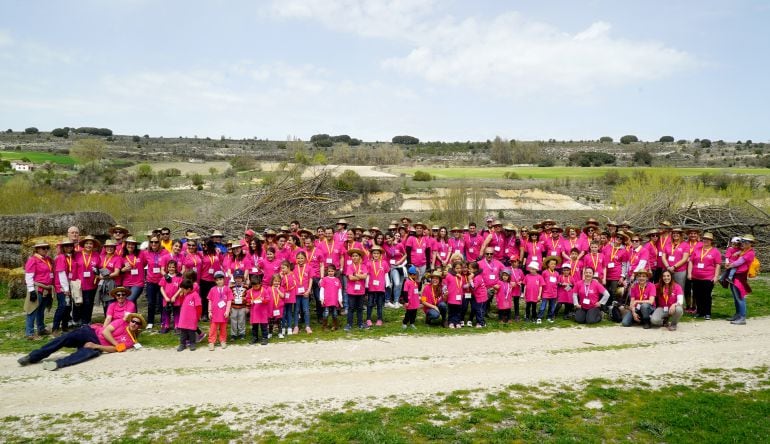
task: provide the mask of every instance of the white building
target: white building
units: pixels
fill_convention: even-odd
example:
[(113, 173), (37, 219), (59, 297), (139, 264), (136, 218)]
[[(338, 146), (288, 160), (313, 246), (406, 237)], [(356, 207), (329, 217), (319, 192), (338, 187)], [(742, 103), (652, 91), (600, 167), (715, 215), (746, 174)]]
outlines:
[(34, 170), (34, 164), (28, 162), (18, 161), (11, 161), (11, 166), (14, 171), (25, 172), (29, 172), (33, 170)]

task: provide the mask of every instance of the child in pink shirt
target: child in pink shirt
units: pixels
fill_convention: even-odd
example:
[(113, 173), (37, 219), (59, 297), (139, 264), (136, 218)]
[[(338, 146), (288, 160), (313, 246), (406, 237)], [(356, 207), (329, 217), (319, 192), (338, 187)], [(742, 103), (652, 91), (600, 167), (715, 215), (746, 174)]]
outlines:
[(283, 315), (285, 302), (286, 298), (285, 293), (281, 292), (282, 275), (277, 274), (272, 277), (271, 286), (267, 289), (268, 309), (268, 338), (272, 337), (272, 332), (277, 329), (279, 330), (279, 338), (283, 339), (284, 337), (283, 332), (280, 331)]
[(482, 328), (486, 325), (485, 318), (485, 307), (488, 300), (488, 289), (485, 283), (484, 277), (481, 273), (480, 268), (477, 262), (472, 262), (468, 264), (470, 274), (469, 275), (473, 297), (471, 301), (471, 307), (472, 317), (475, 316), (476, 322), (476, 328)]
[(188, 344), (191, 351), (196, 350), (196, 332), (199, 320), (202, 313), (202, 306), (201, 299), (197, 292), (193, 291), (193, 283), (189, 280), (185, 280), (179, 285), (182, 292), (182, 304), (180, 308), (180, 313), (178, 325), (180, 332), (180, 344), (176, 351), (183, 351)]
[(511, 319), (512, 296), (513, 290), (510, 279), (512, 271), (507, 267), (500, 272), (500, 287), (495, 296), (498, 310), (499, 320), (504, 324), (509, 324)]
[(402, 323), (402, 329), (406, 329), (408, 325), (415, 330), (417, 329), (415, 325), (417, 311), (420, 307), (420, 292), (419, 287), (416, 281), (419, 272), (415, 266), (410, 266), (408, 270), (408, 278), (404, 284), (403, 291), (407, 298), (406, 313)]
[(179, 284), (182, 282), (183, 278), (178, 272), (179, 263), (172, 259), (165, 264), (166, 273), (159, 283), (163, 307), (161, 314), (161, 327), (160, 334), (166, 334), (172, 326), (175, 328), (179, 317), (179, 308), (181, 305), (181, 298), (179, 298)]
[(511, 269), (510, 282), (512, 290), (511, 295), (513, 300), (514, 320), (516, 322), (520, 321), (520, 310), (521, 288), (524, 278), (524, 274), (520, 266), (520, 260), (516, 258), (511, 261)]
[(214, 351), (216, 341), (218, 335), (222, 349), (227, 348), (227, 329), (233, 297), (231, 289), (225, 285), (225, 274), (218, 271), (215, 275), (215, 285), (209, 292), (207, 296), (208, 302), (208, 313), (210, 321), (210, 326), (208, 340), (209, 350)]
[(537, 261), (533, 261), (527, 266), (529, 274), (526, 275), (523, 280), (524, 288), (524, 296), (526, 304), (525, 311), (525, 319), (529, 322), (534, 322), (537, 315), (537, 303), (541, 300), (543, 288), (545, 284), (543, 277), (538, 273), (540, 265)]
[[(250, 308), (250, 322), (252, 326), (252, 337), (251, 344), (255, 344), (259, 342), (263, 345), (268, 345), (268, 315), (269, 303), (266, 290), (262, 284), (262, 278), (258, 275), (250, 276), (251, 284), (251, 288), (246, 291), (245, 298), (246, 303)], [(260, 328), (262, 332), (262, 338), (260, 342), (259, 332)]]
[(336, 266), (330, 262), (325, 266), (326, 276), (321, 279), (319, 283), (320, 291), (319, 299), (323, 307), (323, 328), (324, 332), (329, 326), (328, 321), (330, 314), (333, 321), (332, 332), (338, 329), (337, 313), (342, 301), (342, 288), (340, 280), (335, 276), (336, 270)]
[(569, 319), (570, 314), (574, 309), (572, 296), (574, 283), (575, 279), (573, 278), (571, 264), (566, 262), (562, 264), (561, 272), (562, 272), (558, 279), (556, 314), (559, 312), (560, 307), (564, 307), (563, 319), (565, 320)]

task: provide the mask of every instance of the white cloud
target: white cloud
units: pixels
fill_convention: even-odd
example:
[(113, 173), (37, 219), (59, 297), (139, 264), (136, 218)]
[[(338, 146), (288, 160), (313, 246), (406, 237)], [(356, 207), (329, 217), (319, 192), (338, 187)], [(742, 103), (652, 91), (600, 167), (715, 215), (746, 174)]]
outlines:
[(470, 17), (459, 20), (439, 13), (432, 2), (359, 0), (289, 0), (273, 2), (272, 12), (279, 17), (314, 20), (333, 30), (403, 42), (411, 48), (406, 54), (384, 60), (381, 66), (404, 75), (420, 77), (432, 83), (457, 87), (468, 87), (496, 95), (514, 96), (551, 95), (585, 95), (607, 86), (636, 84), (666, 77), (697, 65), (693, 56), (655, 41), (633, 41), (611, 36), (611, 24), (601, 21), (594, 22), (580, 32), (570, 34), (547, 23), (531, 20), (515, 12), (507, 12), (490, 19)]
[(0, 47), (6, 46), (10, 46), (13, 42), (13, 40), (11, 36), (9, 31), (2, 29), (0, 29)]

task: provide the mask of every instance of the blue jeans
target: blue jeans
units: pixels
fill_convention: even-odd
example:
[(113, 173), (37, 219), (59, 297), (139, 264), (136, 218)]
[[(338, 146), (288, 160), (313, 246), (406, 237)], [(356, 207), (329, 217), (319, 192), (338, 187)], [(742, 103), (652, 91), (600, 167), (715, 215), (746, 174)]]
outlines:
[(361, 327), (363, 326), (363, 303), (364, 295), (353, 295), (349, 297), (349, 304), (347, 316), (347, 325), (352, 327), (353, 323), (354, 313), (355, 313), (358, 326)]
[(296, 326), (297, 321), (296, 312), (296, 303), (286, 303), (284, 306), (284, 315), (282, 319), (282, 328), (286, 328), (290, 329)]
[(476, 325), (480, 325), (484, 326), (486, 325), (485, 320), (485, 308), (486, 302), (476, 302), (475, 298), (471, 299), (471, 303), (472, 317), (475, 316), (476, 321)]
[[(161, 299), (160, 288), (159, 284), (147, 282), (146, 287), (146, 291), (148, 303), (148, 315), (147, 320), (148, 324), (154, 324), (156, 309), (161, 310)], [(205, 296), (202, 296), (201, 299), (205, 299)]]
[(69, 313), (70, 305), (69, 307), (67, 296), (63, 293), (56, 293), (57, 307), (54, 315), (52, 329), (55, 330), (59, 330), (63, 326), (66, 330), (69, 319)]
[(426, 323), (430, 324), (434, 321), (440, 319), (442, 325), (446, 320), (448, 308), (448, 304), (445, 302), (440, 302), (436, 305), (438, 308), (438, 310), (430, 309), (425, 313), (426, 317)]
[(369, 294), (367, 308), (366, 319), (369, 320), (371, 319), (371, 314), (376, 306), (377, 320), (382, 321), (383, 319), (383, 310), (385, 299), (385, 292), (370, 292)]
[(83, 346), (88, 342), (99, 344), (98, 338), (92, 327), (85, 325), (53, 339), (40, 348), (29, 353), (30, 362), (34, 363), (39, 362), (64, 347), (78, 349), (68, 356), (56, 360), (57, 366), (61, 368), (84, 362), (101, 354), (100, 350), (87, 349)]
[(745, 298), (741, 298), (740, 293), (736, 286), (730, 283), (730, 289), (734, 299), (735, 308), (736, 312), (736, 318), (746, 318), (747, 308)]
[(45, 308), (44, 304), (42, 300), (42, 295), (38, 293), (37, 297), (39, 302), (38, 307), (31, 313), (26, 315), (25, 330), (26, 336), (30, 336), (34, 335), (35, 331), (35, 324), (36, 322), (38, 331), (42, 333), (45, 329), (44, 316), (45, 312)]
[(555, 316), (557, 298), (543, 298), (541, 302), (539, 311), (538, 316), (539, 319), (543, 319), (544, 315), (545, 315), (546, 305), (548, 305), (548, 319), (553, 319)]
[(128, 295), (128, 300), (137, 304), (137, 301), (141, 295), (144, 289), (144, 286), (131, 286), (133, 287), (129, 287), (129, 288), (131, 292), (129, 296)]
[(320, 322), (323, 318), (323, 312), (324, 310), (323, 305), (320, 301), (320, 288), (319, 284), (320, 282), (320, 278), (313, 278), (313, 286), (312, 290), (313, 300), (315, 304), (315, 309), (318, 321)]
[(349, 299), (348, 295), (346, 291), (347, 285), (347, 281), (348, 281), (346, 276), (342, 275), (341, 278), (341, 286), (343, 302), (342, 303), (342, 309), (346, 311), (349, 307)]
[(304, 319), (305, 327), (309, 327), (310, 325), (309, 297), (305, 297), (297, 296), (295, 306), (294, 327), (298, 327), (299, 317), (300, 311), (303, 315)]
[(400, 268), (392, 268), (389, 273), (390, 278), (392, 286), (386, 289), (386, 300), (394, 304), (398, 302), (402, 289), (403, 284), (402, 280), (402, 276)]

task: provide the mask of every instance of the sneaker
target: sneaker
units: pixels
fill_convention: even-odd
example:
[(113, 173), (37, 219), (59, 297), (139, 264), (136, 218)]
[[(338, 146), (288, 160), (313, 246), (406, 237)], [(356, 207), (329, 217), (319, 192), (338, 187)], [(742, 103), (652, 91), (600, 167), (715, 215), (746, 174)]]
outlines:
[(358, 327), (359, 329), (364, 330), (369, 329), (369, 327), (364, 324), (359, 324)]
[(371, 327), (373, 325), (372, 321), (368, 319), (366, 322), (367, 327)]
[(152, 330), (153, 326), (153, 324), (152, 323), (148, 323), (146, 327), (146, 330)]
[(344, 329), (345, 332), (350, 332), (352, 328), (352, 326), (348, 324), (348, 325), (345, 326)]
[(24, 366), (28, 365), (31, 363), (29, 355), (25, 355), (17, 360), (17, 362), (20, 364), (18, 365)]
[(537, 326), (538, 325), (542, 324), (542, 319), (538, 318), (536, 321)]
[(648, 322), (647, 322), (643, 324), (643, 329), (649, 329), (651, 328), (651, 324)]
[(251, 345), (256, 344), (260, 341), (255, 337), (253, 337), (250, 342)]
[(223, 350), (227, 348), (227, 343), (225, 342), (221, 342), (221, 347)]
[(407, 325), (406, 324), (402, 324), (401, 328), (403, 329), (401, 330), (405, 330), (407, 329)]
[(393, 307), (397, 309), (401, 308), (402, 306), (402, 304), (398, 302), (397, 302), (393, 304)]
[(190, 344), (189, 349), (191, 351), (195, 351), (196, 349), (196, 345), (194, 344)]
[(410, 327), (413, 330), (417, 330), (417, 328), (415, 324), (411, 324)]
[(263, 338), (260, 343), (260, 344), (264, 346), (268, 345), (268, 339), (264, 338)]
[(279, 333), (278, 336), (279, 339), (284, 339), (284, 337), (285, 337), (283, 333)]
[(450, 323), (448, 326), (448, 328), (453, 329), (455, 329), (455, 324)]
[(294, 334), (293, 329), (290, 328), (286, 330), (286, 335), (289, 336)]
[(480, 329), (484, 327), (480, 324), (477, 324), (476, 327), (478, 329)]
[(39, 331), (38, 334), (39, 336), (43, 336), (50, 335), (50, 331), (44, 328), (44, 329)]
[(514, 317), (514, 322), (520, 322), (521, 320), (520, 315), (519, 317), (518, 315)]
[(677, 329), (677, 325), (670, 325), (666, 328), (670, 331), (676, 331)]
[(734, 315), (726, 319), (728, 321), (733, 321), (737, 319), (737, 315)]
[(704, 318), (704, 320), (711, 320), (711, 316), (709, 315), (705, 315)]
[(378, 320), (375, 325), (378, 326), (382, 326), (383, 324), (382, 320)]
[(394, 308), (392, 303), (388, 301), (389, 302), (385, 302), (384, 307), (387, 308)]
[(44, 370), (54, 371), (58, 369), (58, 364), (54, 361), (45, 361), (42, 366)]
[(455, 326), (457, 327), (455, 328), (459, 329), (463, 328), (463, 323), (461, 322)]
[(209, 343), (208, 346), (209, 351), (214, 351), (215, 347), (214, 343)]
[(206, 338), (206, 334), (202, 332), (203, 333), (198, 334), (196, 338), (196, 343), (200, 343), (202, 340)]
[(742, 318), (738, 318), (732, 321), (731, 320), (731, 324), (736, 325), (746, 325), (746, 319), (741, 317)]
[(343, 316), (346, 316), (348, 312), (348, 310), (347, 309), (343, 309), (340, 314)]
[(177, 351), (179, 352), (183, 351), (186, 347), (185, 345), (180, 345), (177, 347)]
[(298, 327), (294, 327), (293, 330), (293, 334), (297, 334), (299, 333), (299, 329)]
[(548, 317), (547, 322), (552, 323), (554, 323), (555, 322), (553, 318), (549, 318)]
[(470, 327), (474, 326), (473, 325), (472, 321), (468, 320), (470, 321), (467, 321), (466, 326)]
[(312, 334), (313, 332), (310, 326), (308, 326), (305, 328), (306, 334)]

